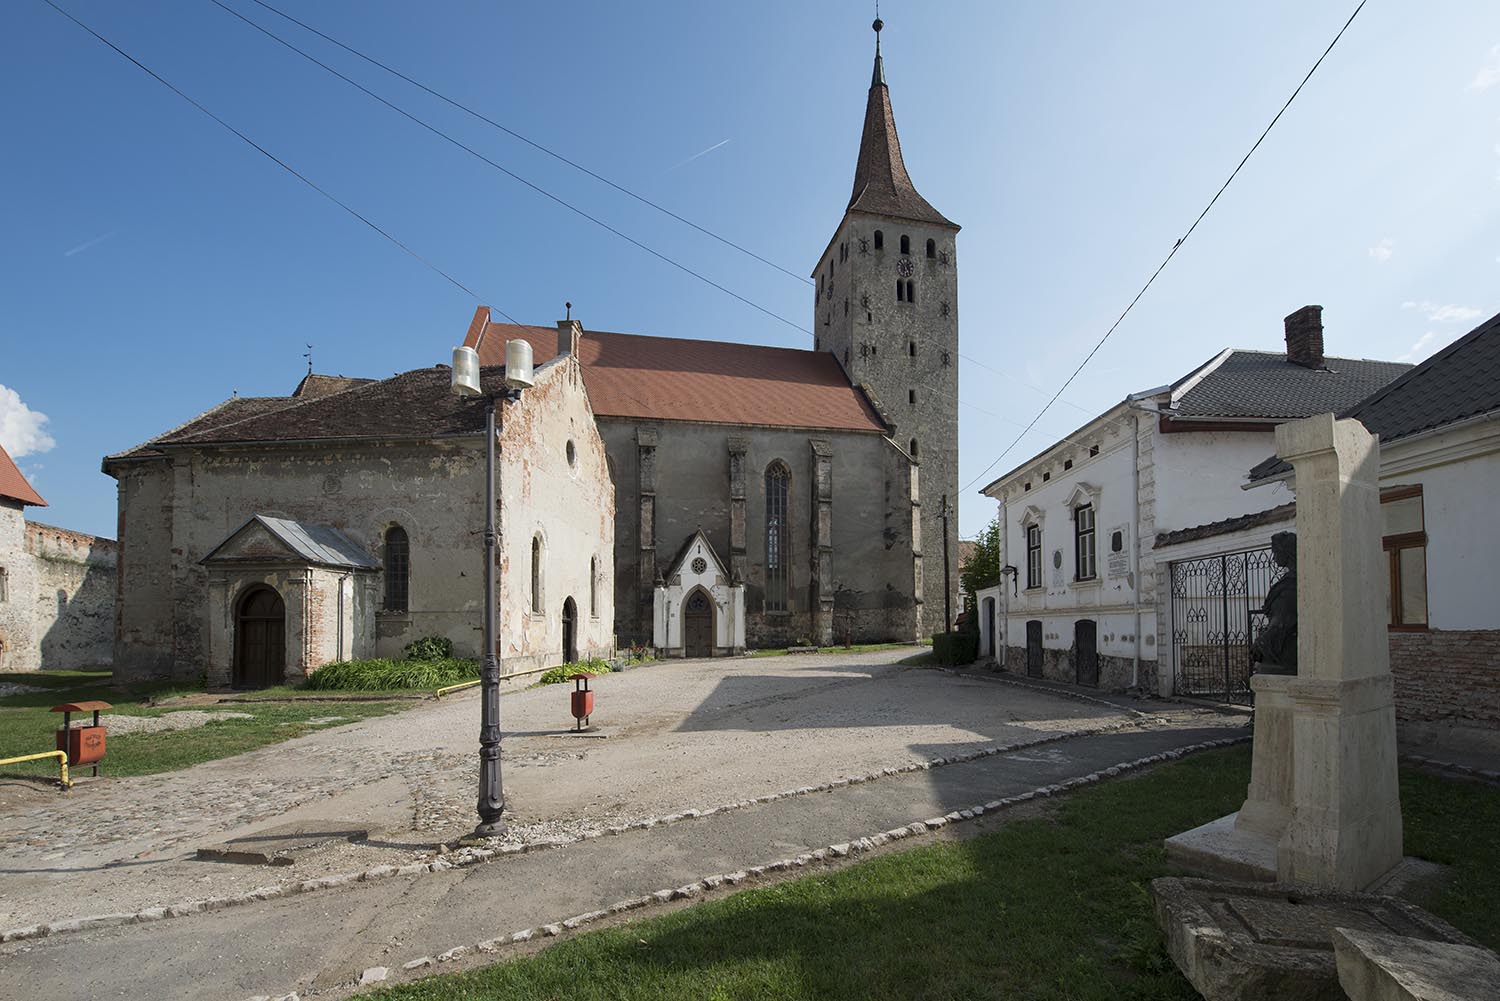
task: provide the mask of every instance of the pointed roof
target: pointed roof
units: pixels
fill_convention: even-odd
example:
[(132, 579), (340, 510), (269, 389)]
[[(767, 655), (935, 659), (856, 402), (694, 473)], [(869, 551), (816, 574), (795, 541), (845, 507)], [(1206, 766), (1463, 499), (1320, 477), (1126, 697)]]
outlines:
[(916, 191), (904, 163), (879, 47), (879, 32), (884, 25), (878, 18), (873, 25), (876, 32), (876, 52), (852, 194), (846, 210), (937, 224), (958, 229), (958, 225), (942, 215)]
[(0, 498), (16, 501), (24, 505), (47, 506), (47, 502), (38, 494), (20, 471), (4, 448), (0, 445)]
[(256, 514), (232, 532), (199, 563), (261, 562), (293, 558), (298, 562), (341, 569), (378, 570), (381, 563), (336, 527)]

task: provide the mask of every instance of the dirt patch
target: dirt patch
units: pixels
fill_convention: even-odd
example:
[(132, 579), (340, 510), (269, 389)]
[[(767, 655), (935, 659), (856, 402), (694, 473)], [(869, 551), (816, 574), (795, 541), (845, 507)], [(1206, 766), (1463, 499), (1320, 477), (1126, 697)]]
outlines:
[(108, 714), (101, 717), (101, 723), (109, 734), (120, 735), (149, 733), (193, 729), (217, 722), (236, 719), (255, 719), (252, 714), (228, 711), (180, 710), (156, 717)]

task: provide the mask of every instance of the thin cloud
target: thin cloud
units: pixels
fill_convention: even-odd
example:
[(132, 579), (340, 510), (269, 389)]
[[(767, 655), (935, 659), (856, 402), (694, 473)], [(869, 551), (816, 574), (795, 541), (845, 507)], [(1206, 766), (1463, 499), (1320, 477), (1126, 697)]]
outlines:
[(16, 391), (0, 384), (0, 445), (15, 459), (48, 451), (57, 443), (44, 429), (49, 419), (47, 415), (31, 409), (23, 402)]
[(695, 154), (672, 166), (669, 170), (676, 170), (730, 143), (732, 139), (725, 139)]
[(1500, 84), (1500, 44), (1490, 48), (1488, 60), (1478, 71), (1466, 89), (1473, 91), (1483, 91)]
[(1435, 331), (1426, 331), (1417, 341), (1413, 343), (1410, 349), (1395, 360), (1401, 362), (1414, 362), (1420, 360), (1430, 353), (1439, 334)]
[(1386, 237), (1367, 249), (1369, 257), (1382, 264), (1388, 261), (1394, 255), (1394, 238)]
[(1477, 308), (1448, 304), (1439, 304), (1424, 300), (1420, 302), (1408, 301), (1402, 303), (1402, 309), (1413, 309), (1422, 312), (1430, 322), (1464, 322), (1479, 318), (1483, 311)]
[(118, 231), (112, 231), (103, 235), (96, 237), (74, 247), (63, 254), (66, 259), (88, 250), (106, 241), (116, 235)]

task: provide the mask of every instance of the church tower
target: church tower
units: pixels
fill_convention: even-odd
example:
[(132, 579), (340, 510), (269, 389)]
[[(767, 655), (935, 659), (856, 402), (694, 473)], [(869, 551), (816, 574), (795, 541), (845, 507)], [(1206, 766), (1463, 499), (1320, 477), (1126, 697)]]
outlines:
[(812, 276), (815, 283), (814, 349), (833, 352), (853, 382), (867, 390), (893, 429), (893, 440), (919, 464), (925, 634), (941, 630), (944, 616), (943, 497), (950, 507), (948, 544), (953, 615), (960, 611), (957, 578), (958, 323), (956, 237), (960, 227), (941, 214), (917, 192), (904, 164), (880, 51), (881, 20), (875, 19), (876, 51), (852, 193), (842, 220)]

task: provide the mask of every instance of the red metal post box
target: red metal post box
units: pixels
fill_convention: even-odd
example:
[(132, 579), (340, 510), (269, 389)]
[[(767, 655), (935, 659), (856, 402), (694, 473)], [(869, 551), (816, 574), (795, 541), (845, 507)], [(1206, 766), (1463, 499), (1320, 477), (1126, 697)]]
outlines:
[(589, 680), (594, 676), (587, 673), (578, 673), (570, 676), (570, 680), (575, 680), (575, 689), (571, 694), (571, 712), (577, 722), (575, 729), (581, 731), (588, 723), (594, 707), (594, 693), (589, 687)]
[[(56, 731), (56, 749), (67, 754), (70, 767), (93, 765), (94, 775), (98, 776), (98, 763), (106, 754), (106, 732), (99, 719), (99, 711), (111, 708), (111, 704), (100, 701), (85, 701), (54, 706), (51, 711), (64, 713), (63, 727)], [(76, 728), (71, 727), (71, 714), (75, 712), (93, 712), (93, 723)]]

